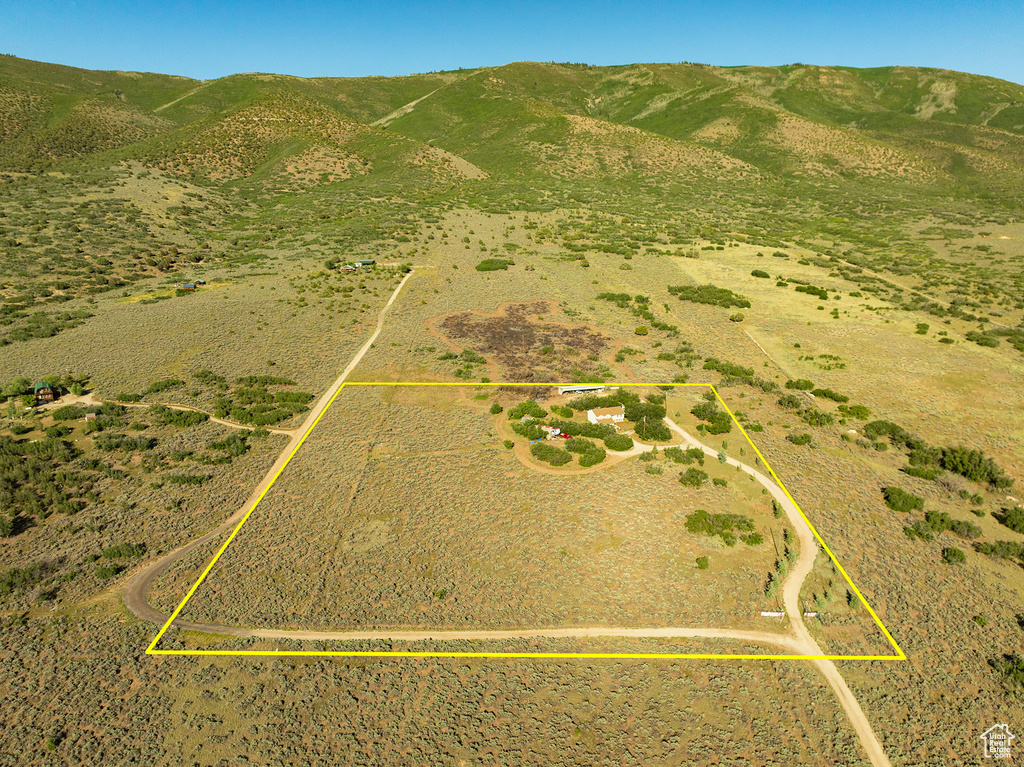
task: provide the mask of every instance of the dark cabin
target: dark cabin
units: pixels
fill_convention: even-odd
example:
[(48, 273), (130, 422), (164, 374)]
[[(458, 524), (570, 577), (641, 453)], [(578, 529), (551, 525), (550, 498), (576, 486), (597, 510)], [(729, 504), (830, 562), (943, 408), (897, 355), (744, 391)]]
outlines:
[(41, 382), (34, 387), (35, 405), (37, 406), (53, 402), (59, 398), (59, 393), (56, 388), (47, 383)]

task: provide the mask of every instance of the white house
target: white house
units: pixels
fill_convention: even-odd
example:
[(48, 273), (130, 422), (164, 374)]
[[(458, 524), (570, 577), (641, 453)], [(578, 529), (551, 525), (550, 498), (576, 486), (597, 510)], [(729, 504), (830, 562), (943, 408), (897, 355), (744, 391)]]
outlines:
[(621, 422), (625, 420), (624, 409), (622, 406), (607, 408), (597, 408), (587, 411), (587, 417), (589, 422), (595, 424), (612, 424)]

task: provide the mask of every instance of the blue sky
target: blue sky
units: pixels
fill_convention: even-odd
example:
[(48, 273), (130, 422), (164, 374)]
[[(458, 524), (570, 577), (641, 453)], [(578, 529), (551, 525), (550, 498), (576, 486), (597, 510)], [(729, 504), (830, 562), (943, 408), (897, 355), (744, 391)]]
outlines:
[(133, 3), (110, 0), (0, 0), (0, 53), (88, 68), (153, 71), (208, 79), (239, 72), (258, 71), (307, 76), (389, 75), (494, 65), (523, 60), (584, 62), (598, 65), (690, 61), (722, 65), (807, 63), (864, 67), (900, 64), (955, 69), (1024, 83), (1024, 1), (855, 2), (695, 2), (652, 0), (645, 2), (538, 2), (531, 0), (497, 3), (452, 1), (274, 2), (203, 2), (171, 0), (159, 3)]

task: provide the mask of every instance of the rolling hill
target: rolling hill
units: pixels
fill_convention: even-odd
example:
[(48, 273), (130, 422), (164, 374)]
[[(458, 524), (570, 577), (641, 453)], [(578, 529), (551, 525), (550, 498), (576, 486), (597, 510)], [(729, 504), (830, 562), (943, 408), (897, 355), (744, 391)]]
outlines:
[[(0, 59), (1, 168), (21, 173), (50, 168), (77, 157), (136, 156), (221, 185), (269, 172), (268, 163), (307, 178), (314, 167), (339, 181), (354, 177), (396, 148), (379, 134), (399, 135), (459, 157), (497, 181), (580, 178), (666, 182), (697, 174), (706, 180), (767, 179), (833, 184), (883, 183), (944, 194), (1014, 196), (1024, 177), (1024, 86), (951, 71), (894, 67), (871, 69), (807, 66), (725, 68), (687, 64), (640, 64), (616, 67), (519, 62), (501, 67), (390, 78), (298, 78), (279, 75), (241, 74), (205, 82), (154, 74), (88, 71), (6, 57)], [(409, 150), (421, 166), (437, 153)], [(302, 160), (287, 160), (317, 147)]]

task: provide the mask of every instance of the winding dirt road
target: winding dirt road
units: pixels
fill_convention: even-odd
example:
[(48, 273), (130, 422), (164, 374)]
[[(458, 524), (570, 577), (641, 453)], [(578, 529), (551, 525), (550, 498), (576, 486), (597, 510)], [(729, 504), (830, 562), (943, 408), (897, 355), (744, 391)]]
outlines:
[[(713, 628), (630, 628), (598, 627), (460, 631), (434, 630), (326, 631), (255, 629), (174, 620), (175, 628), (213, 634), (266, 639), (316, 640), (469, 640), (539, 638), (639, 637), (648, 638), (722, 638), (772, 646), (794, 655), (824, 655), (805, 625), (798, 599), (802, 585), (813, 566), (818, 550), (817, 540), (802, 515), (784, 491), (767, 475), (733, 458), (727, 458), (726, 462), (749, 474), (765, 488), (785, 511), (800, 541), (799, 556), (783, 585), (783, 603), (795, 635)], [(291, 440), (245, 504), (215, 529), (158, 559), (131, 577), (123, 597), (126, 607), (139, 618), (162, 626), (168, 617), (149, 605), (147, 596), (151, 583), (183, 557), (208, 544), (236, 525), (253, 506), (313, 426), (320, 415), (381, 332), (386, 314), (411, 276), (411, 271), (397, 287), (379, 315), (376, 329), (331, 387), (323, 394), (300, 427), (290, 432)], [(831, 660), (810, 660), (829, 684), (850, 720), (873, 767), (892, 767), (856, 698)], [(682, 438), (682, 447), (697, 447), (716, 460), (718, 452), (703, 444), (666, 417), (667, 425)], [(654, 448), (638, 442), (626, 455), (636, 455)]]

